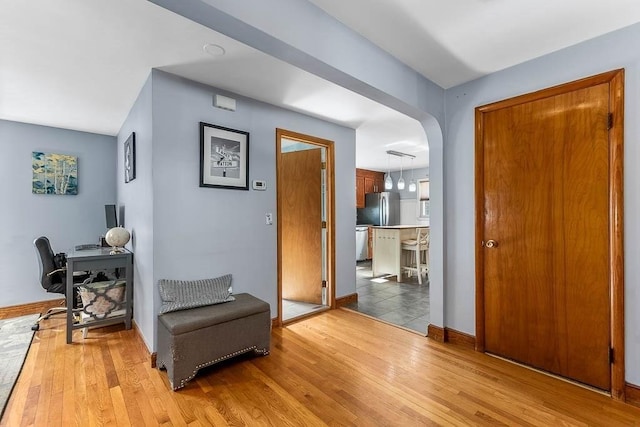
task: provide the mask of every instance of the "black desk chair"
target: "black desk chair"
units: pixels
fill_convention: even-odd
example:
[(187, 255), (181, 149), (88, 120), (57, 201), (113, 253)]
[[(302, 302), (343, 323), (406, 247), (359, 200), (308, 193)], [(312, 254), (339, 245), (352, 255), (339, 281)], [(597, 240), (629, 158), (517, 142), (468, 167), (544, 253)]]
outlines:
[[(40, 282), (42, 286), (47, 292), (66, 295), (66, 258), (64, 253), (54, 254), (49, 241), (47, 237), (42, 236), (34, 240), (34, 244), (39, 260)], [(35, 325), (32, 326), (32, 330), (37, 331), (42, 320), (46, 319), (55, 314), (66, 313), (68, 301), (67, 300), (65, 306), (51, 308), (39, 317)], [(90, 274), (83, 274), (85, 275), (74, 276), (74, 283), (79, 283), (84, 281)], [(75, 309), (77, 306), (77, 293), (74, 287), (74, 297), (72, 303)]]

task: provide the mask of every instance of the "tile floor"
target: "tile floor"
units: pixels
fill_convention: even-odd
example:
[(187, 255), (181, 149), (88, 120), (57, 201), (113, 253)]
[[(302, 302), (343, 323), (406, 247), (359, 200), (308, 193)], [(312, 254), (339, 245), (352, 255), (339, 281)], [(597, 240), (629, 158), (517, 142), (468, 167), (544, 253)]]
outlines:
[(373, 278), (370, 261), (359, 261), (356, 267), (356, 290), (358, 294), (358, 302), (347, 305), (346, 307), (396, 325), (411, 329), (426, 335), (427, 327), (429, 320), (429, 287), (428, 278), (423, 281), (422, 285), (418, 284), (417, 277), (413, 277), (402, 283), (382, 278)]
[(321, 310), (325, 308), (325, 306), (321, 305), (283, 299), (282, 302), (282, 306), (283, 322), (297, 317), (306, 314)]

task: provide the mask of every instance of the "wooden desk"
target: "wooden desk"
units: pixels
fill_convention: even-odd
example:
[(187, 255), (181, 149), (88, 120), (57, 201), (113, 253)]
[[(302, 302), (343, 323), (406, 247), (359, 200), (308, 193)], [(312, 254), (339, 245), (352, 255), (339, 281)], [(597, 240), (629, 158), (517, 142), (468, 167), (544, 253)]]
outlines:
[(399, 225), (397, 226), (373, 226), (373, 247), (372, 272), (374, 277), (386, 274), (395, 275), (397, 282), (402, 282), (402, 258), (401, 241), (409, 239), (415, 239), (418, 228), (428, 229), (428, 227), (413, 225)]
[[(133, 254), (125, 249), (125, 252), (111, 255), (111, 248), (99, 248), (95, 249), (74, 250), (67, 253), (67, 279), (66, 288), (67, 310), (67, 344), (72, 343), (72, 330), (98, 326), (104, 326), (124, 322), (126, 329), (131, 329), (133, 306)], [(124, 307), (124, 314), (83, 323), (74, 322), (74, 312), (79, 313), (80, 309), (73, 310), (74, 293), (72, 289), (83, 284), (73, 283), (73, 272), (82, 271), (112, 270), (117, 268), (125, 268), (126, 272), (125, 278), (126, 282)]]

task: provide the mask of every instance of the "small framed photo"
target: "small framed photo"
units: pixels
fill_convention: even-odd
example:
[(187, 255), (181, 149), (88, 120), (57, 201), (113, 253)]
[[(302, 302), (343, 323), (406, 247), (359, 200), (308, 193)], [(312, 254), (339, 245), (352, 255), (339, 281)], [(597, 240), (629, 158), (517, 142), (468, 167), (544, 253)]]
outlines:
[(135, 132), (133, 132), (124, 143), (124, 173), (125, 183), (132, 181), (136, 176), (136, 167), (135, 144)]
[(245, 190), (249, 190), (249, 176), (248, 172), (249, 162), (249, 133), (206, 123), (200, 122), (201, 143), (200, 148), (200, 187), (209, 187)]

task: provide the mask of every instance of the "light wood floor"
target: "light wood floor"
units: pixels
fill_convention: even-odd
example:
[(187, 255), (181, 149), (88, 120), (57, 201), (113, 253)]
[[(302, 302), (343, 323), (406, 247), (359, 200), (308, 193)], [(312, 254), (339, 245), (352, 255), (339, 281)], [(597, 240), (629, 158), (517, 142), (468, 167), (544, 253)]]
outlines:
[(456, 346), (439, 344), (420, 336), (345, 310), (334, 310), (273, 331), (271, 354), (265, 357), (245, 357), (204, 370), (180, 392), (170, 392), (165, 372), (152, 368), (146, 348), (134, 330), (125, 331), (120, 327), (91, 331), (88, 338), (82, 342), (80, 330), (75, 332), (73, 345), (66, 345), (63, 320), (52, 319), (44, 323), (34, 339), (22, 372), (0, 425), (70, 426), (75, 425), (189, 426), (258, 425), (286, 426), (345, 425), (369, 426), (458, 425), (600, 425), (605, 426), (640, 425), (640, 409), (613, 400), (608, 397), (479, 353)]

